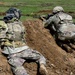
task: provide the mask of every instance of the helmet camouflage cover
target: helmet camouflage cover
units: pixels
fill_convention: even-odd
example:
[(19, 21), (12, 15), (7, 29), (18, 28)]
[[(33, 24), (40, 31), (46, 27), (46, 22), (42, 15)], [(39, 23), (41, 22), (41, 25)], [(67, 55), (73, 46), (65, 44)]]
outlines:
[(20, 19), (21, 15), (21, 11), (19, 9), (12, 7), (14, 8), (10, 8), (6, 11), (6, 15), (12, 15), (17, 18)]
[(16, 19), (20, 19), (21, 15), (21, 11), (19, 9), (15, 8), (9, 8), (6, 12), (6, 16), (3, 18), (5, 22), (7, 22), (15, 18)]
[(54, 6), (53, 13), (56, 13), (61, 11), (65, 11), (64, 10), (61, 6), (56, 6), (55, 8)]

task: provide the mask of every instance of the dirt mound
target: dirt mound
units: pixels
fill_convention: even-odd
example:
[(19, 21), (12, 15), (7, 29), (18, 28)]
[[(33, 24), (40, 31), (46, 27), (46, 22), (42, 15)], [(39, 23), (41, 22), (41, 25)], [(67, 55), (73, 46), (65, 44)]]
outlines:
[(27, 44), (34, 49), (35, 49), (42, 53), (47, 59), (47, 68), (49, 72), (49, 75), (68, 75), (72, 73), (75, 74), (74, 70), (74, 66), (75, 60), (73, 56), (72, 55), (72, 54), (67, 53), (58, 46), (57, 45), (54, 40), (50, 33), (49, 34), (49, 30), (45, 29), (43, 26), (42, 21), (39, 20), (31, 21), (32, 20), (24, 22), (25, 27), (26, 25), (27, 33)]
[[(24, 26), (26, 27), (27, 35), (26, 40), (27, 38), (27, 44), (32, 48), (37, 50), (45, 56), (47, 60), (47, 66), (46, 66), (48, 70), (49, 74), (50, 75), (75, 75), (75, 69), (74, 71), (75, 67), (75, 59), (72, 52), (71, 54), (69, 53), (67, 53), (58, 46), (49, 32), (49, 30), (44, 28), (42, 22), (43, 21), (37, 20), (33, 20), (35, 21), (29, 20), (28, 20), (24, 22)], [(12, 75), (12, 73), (10, 67), (7, 63), (6, 58), (4, 58), (4, 57), (1, 53), (0, 56), (0, 61), (1, 59), (0, 66), (0, 75)], [(27, 72), (31, 75), (40, 75), (39, 73), (39, 69), (38, 71), (39, 66), (34, 62), (26, 62), (24, 65), (27, 70)]]

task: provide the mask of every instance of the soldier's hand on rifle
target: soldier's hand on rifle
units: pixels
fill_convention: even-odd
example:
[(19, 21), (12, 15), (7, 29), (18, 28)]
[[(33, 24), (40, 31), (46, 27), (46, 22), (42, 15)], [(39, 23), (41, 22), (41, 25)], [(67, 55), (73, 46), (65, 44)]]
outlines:
[(46, 21), (45, 17), (47, 16), (43, 15), (42, 15), (38, 18), (42, 20), (42, 21)]

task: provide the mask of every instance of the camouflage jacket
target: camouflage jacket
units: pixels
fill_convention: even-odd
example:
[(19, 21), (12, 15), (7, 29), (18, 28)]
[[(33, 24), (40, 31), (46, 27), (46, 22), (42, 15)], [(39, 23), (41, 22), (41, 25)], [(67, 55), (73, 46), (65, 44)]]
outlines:
[[(6, 24), (3, 22), (4, 24), (0, 26), (1, 27), (0, 29), (1, 33), (0, 31), (0, 37), (1, 45), (9, 46), (13, 46), (17, 47), (25, 45), (25, 28), (22, 23), (21, 21), (13, 21), (15, 22), (10, 22)], [(5, 30), (2, 28), (5, 27)]]
[(63, 12), (60, 12), (58, 13), (53, 16), (52, 16), (47, 20), (46, 20), (44, 25), (45, 27), (50, 26), (51, 26), (51, 28), (55, 31), (57, 35), (56, 35), (60, 40), (71, 39), (75, 39), (75, 25), (74, 24), (71, 16)]
[(73, 22), (72, 17), (69, 15), (63, 12), (60, 12), (52, 16), (47, 20), (45, 22), (44, 26), (47, 27), (49, 25), (54, 25), (54, 27), (57, 31), (62, 25), (63, 27), (63, 24), (66, 24), (67, 26), (67, 23), (72, 24)]

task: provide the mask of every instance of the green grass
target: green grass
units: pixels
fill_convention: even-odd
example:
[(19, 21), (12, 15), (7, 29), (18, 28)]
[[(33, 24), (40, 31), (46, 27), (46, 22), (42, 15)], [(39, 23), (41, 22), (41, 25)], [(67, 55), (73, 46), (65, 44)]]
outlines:
[[(2, 4), (0, 4), (0, 12), (4, 12), (11, 7), (16, 7), (18, 8), (23, 12), (21, 13), (26, 15), (27, 14), (35, 13), (42, 10), (51, 10), (56, 6), (62, 6), (66, 12), (70, 11), (75, 12), (75, 0), (0, 0), (0, 2), (4, 3)], [(22, 17), (22, 20), (24, 20), (24, 18), (27, 19), (25, 18), (29, 18), (27, 17)]]
[(75, 0), (0, 0), (0, 2), (4, 2), (4, 5), (1, 5), (0, 9), (4, 7), (5, 8), (0, 11), (8, 10), (6, 9), (13, 6), (17, 6), (16, 7), (21, 9), (23, 13), (27, 13), (36, 12), (40, 10), (44, 10), (47, 9), (45, 10), (49, 9), (52, 10), (53, 8), (54, 7), (58, 5), (61, 5), (65, 10), (66, 11), (75, 11)]

